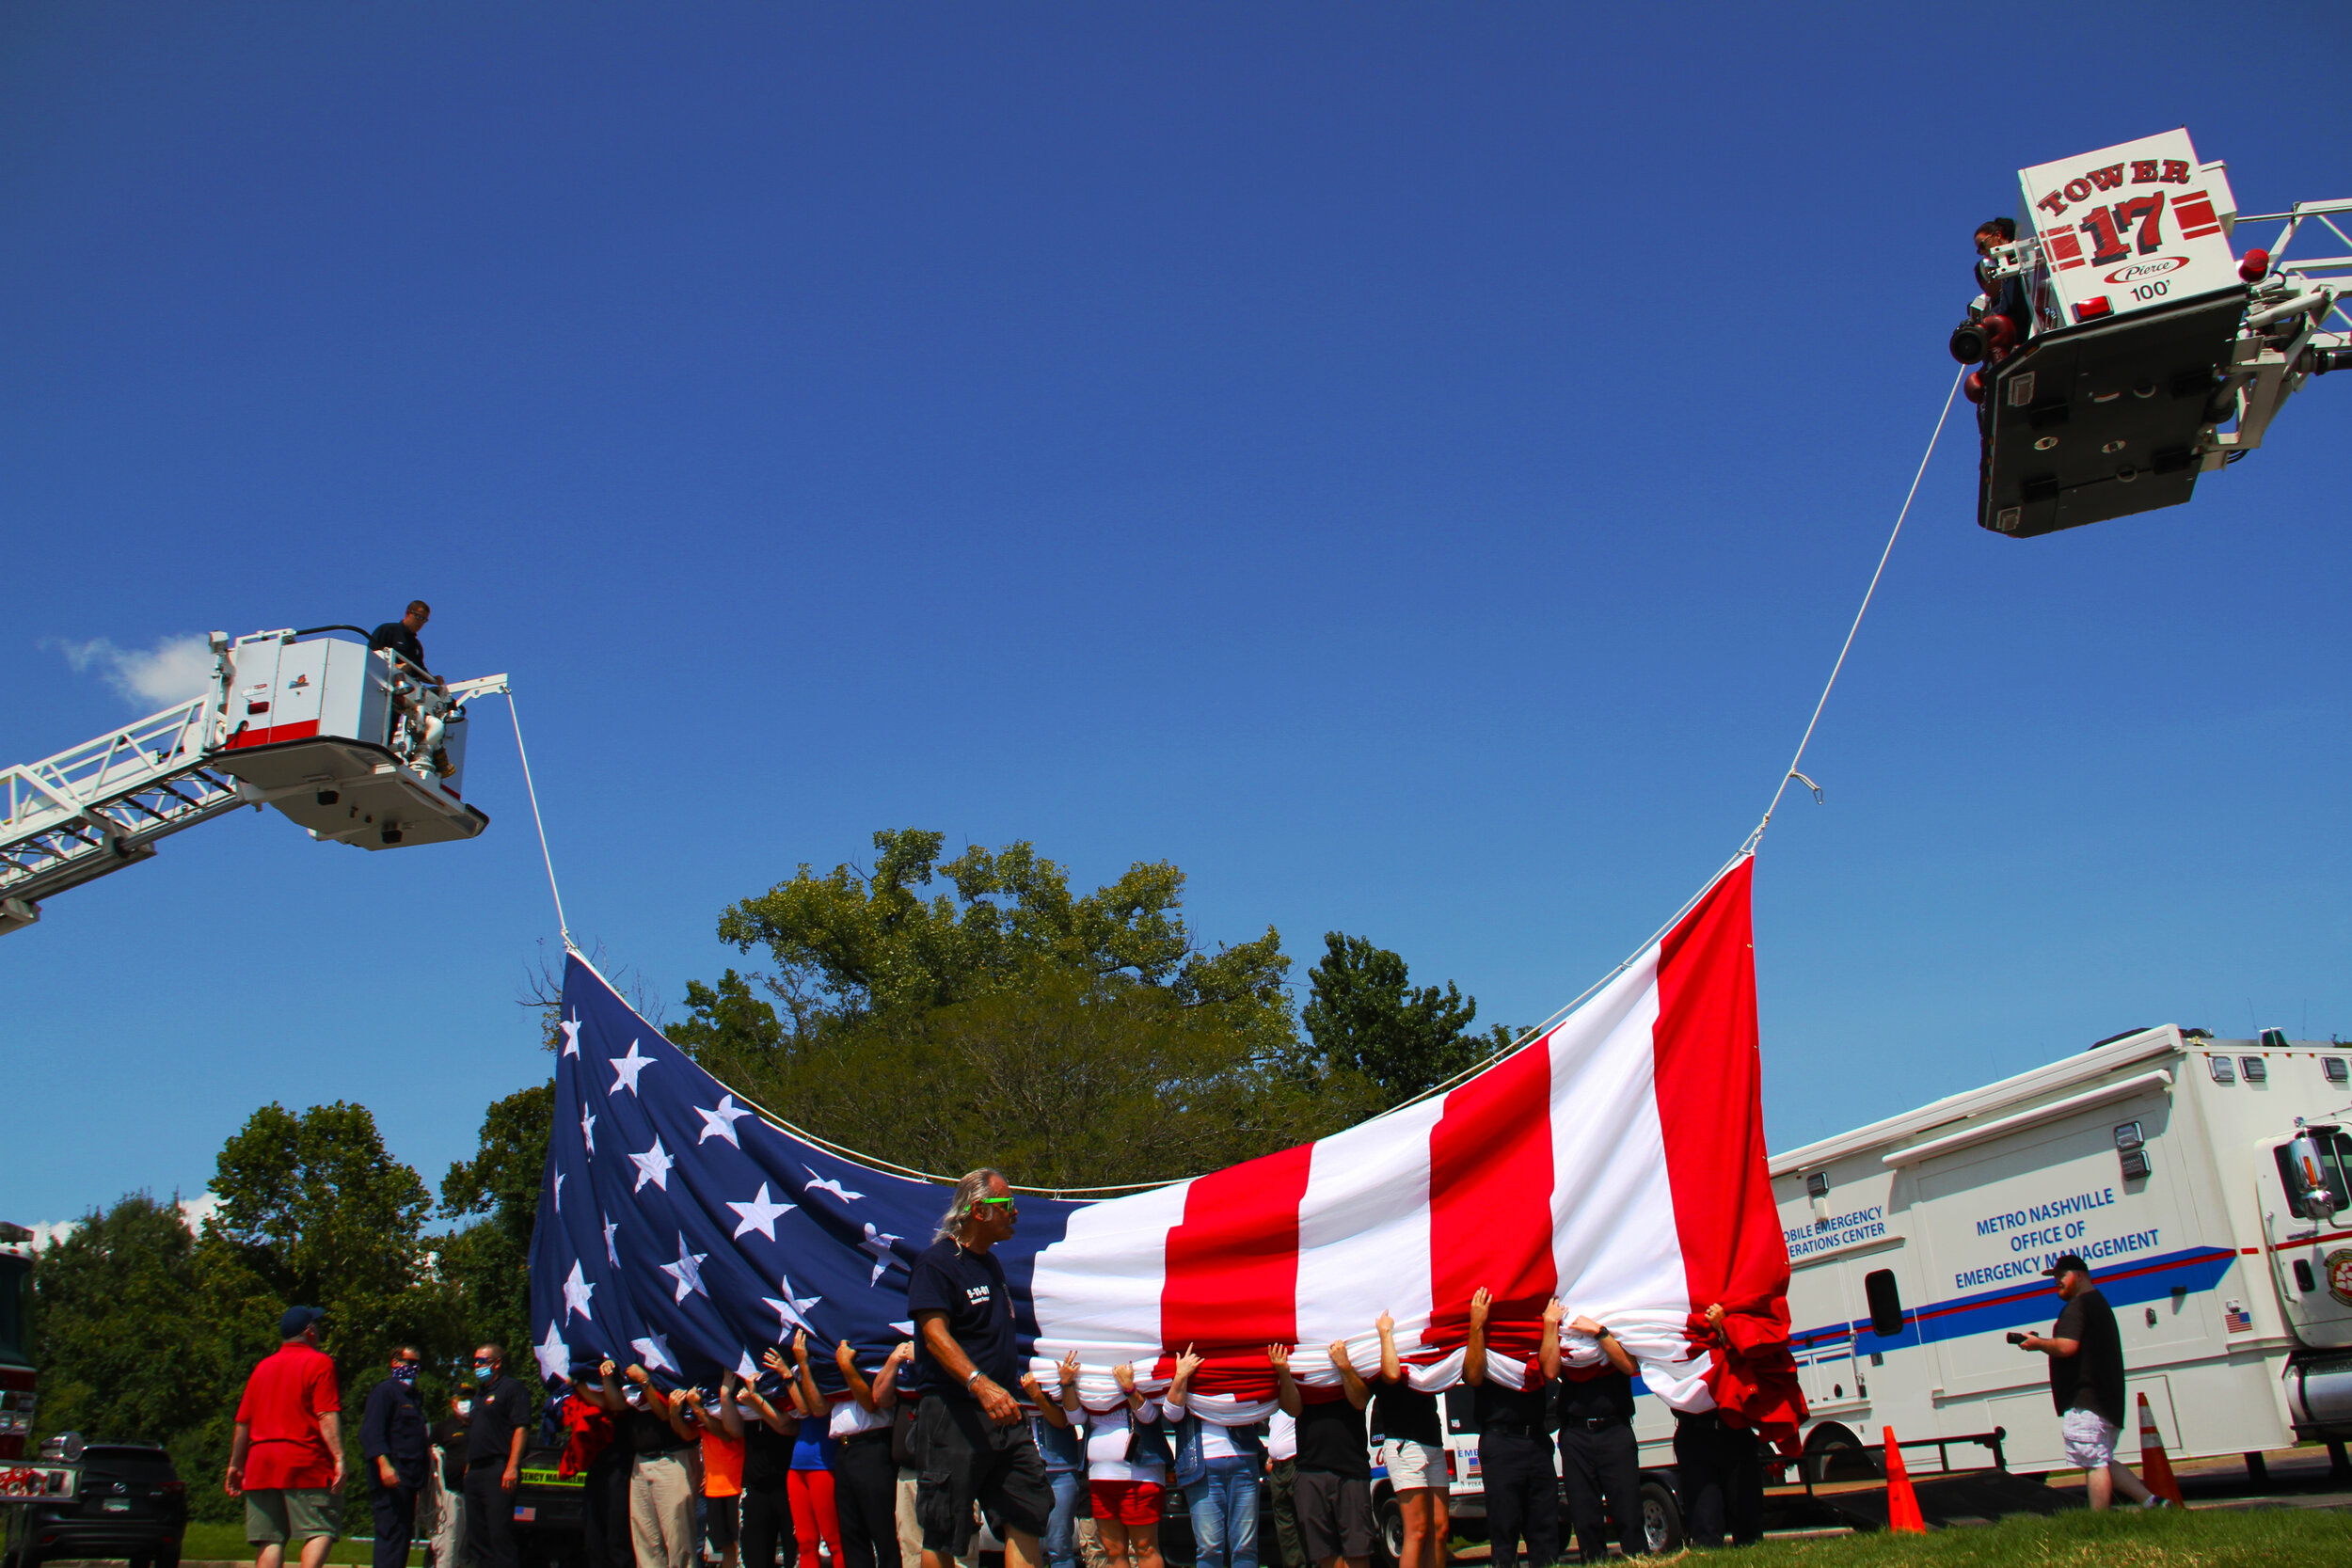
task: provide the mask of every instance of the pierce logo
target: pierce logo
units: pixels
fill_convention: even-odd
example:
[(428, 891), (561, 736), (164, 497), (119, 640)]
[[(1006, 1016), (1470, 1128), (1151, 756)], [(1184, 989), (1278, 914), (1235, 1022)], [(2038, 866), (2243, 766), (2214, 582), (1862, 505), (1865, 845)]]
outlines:
[(2128, 264), (2106, 275), (2106, 281), (2112, 285), (2125, 285), (2162, 276), (2188, 265), (2190, 260), (2185, 257), (2160, 257)]
[(2339, 1302), (2352, 1307), (2352, 1250), (2339, 1250), (2327, 1256), (2322, 1264), (2329, 1291)]

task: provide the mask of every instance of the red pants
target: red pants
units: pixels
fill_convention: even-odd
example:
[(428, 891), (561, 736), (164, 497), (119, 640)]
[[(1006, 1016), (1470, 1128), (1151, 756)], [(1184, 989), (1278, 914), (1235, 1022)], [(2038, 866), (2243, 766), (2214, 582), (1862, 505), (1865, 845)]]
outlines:
[(793, 1531), (798, 1544), (800, 1568), (819, 1568), (818, 1547), (820, 1535), (834, 1565), (846, 1564), (834, 1493), (834, 1478), (829, 1470), (792, 1470), (788, 1474), (787, 1486)]

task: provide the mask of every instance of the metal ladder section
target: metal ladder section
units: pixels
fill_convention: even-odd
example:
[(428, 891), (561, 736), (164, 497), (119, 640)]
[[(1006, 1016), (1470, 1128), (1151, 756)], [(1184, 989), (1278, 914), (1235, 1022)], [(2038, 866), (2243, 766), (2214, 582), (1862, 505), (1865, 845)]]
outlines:
[(49, 758), (0, 770), (0, 933), (38, 921), (40, 900), (154, 855), (157, 841), (243, 804), (235, 781), (205, 762), (205, 727), (215, 694), (208, 692)]

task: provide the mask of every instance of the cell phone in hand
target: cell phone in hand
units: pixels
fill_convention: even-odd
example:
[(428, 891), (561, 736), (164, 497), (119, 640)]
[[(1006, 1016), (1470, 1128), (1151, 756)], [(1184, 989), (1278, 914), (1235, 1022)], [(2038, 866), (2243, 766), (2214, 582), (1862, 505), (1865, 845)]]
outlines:
[(2027, 1336), (2018, 1332), (2010, 1332), (2005, 1336), (2007, 1342), (2012, 1345), (2021, 1346), (2025, 1343)]

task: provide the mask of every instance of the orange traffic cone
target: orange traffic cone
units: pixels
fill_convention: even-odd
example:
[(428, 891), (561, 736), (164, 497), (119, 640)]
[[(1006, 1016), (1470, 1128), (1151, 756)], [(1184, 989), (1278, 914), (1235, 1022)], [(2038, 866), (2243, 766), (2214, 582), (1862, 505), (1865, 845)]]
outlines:
[(2185, 1506), (2185, 1499), (2171, 1469), (2153, 1419), (2153, 1412), (2146, 1393), (2137, 1395), (2141, 1446), (2141, 1475), (2143, 1482), (2152, 1494), (2168, 1500), (2177, 1507)]
[(1908, 1478), (1896, 1435), (1890, 1426), (1884, 1429), (1884, 1465), (1887, 1483), (1889, 1532), (1927, 1534), (1927, 1527), (1914, 1489)]

